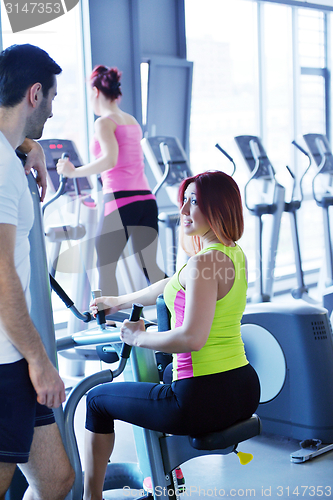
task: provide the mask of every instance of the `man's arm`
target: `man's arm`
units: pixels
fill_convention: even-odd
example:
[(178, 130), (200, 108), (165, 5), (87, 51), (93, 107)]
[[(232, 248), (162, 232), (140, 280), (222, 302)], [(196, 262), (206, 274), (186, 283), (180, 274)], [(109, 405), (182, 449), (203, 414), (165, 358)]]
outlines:
[(22, 144), (17, 148), (20, 152), (27, 155), (25, 166), (25, 171), (27, 176), (33, 168), (37, 173), (36, 179), (37, 183), (41, 189), (41, 201), (44, 201), (45, 196), (47, 187), (47, 172), (44, 152), (42, 148), (39, 143), (31, 139), (26, 138)]
[(65, 399), (65, 392), (64, 385), (57, 371), (49, 359), (39, 334), (33, 324), (27, 309), (25, 298), (21, 283), (16, 271), (14, 261), (14, 253), (16, 234), (16, 226), (9, 224), (0, 223), (0, 315), (3, 326), (10, 340), (28, 362), (30, 379), (36, 391), (38, 402), (51, 407), (58, 407)]

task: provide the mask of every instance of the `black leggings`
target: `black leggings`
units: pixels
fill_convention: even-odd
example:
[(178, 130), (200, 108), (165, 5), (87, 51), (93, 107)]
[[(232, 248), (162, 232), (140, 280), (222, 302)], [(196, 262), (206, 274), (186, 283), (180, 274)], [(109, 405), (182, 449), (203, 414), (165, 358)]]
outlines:
[(165, 273), (157, 266), (156, 259), (158, 240), (158, 211), (155, 199), (149, 199), (128, 204), (112, 212), (108, 215), (104, 216), (104, 205), (114, 199), (113, 194), (108, 194), (104, 196), (104, 203), (103, 212), (98, 225), (96, 236), (97, 265), (99, 273), (99, 287), (102, 291), (103, 295), (118, 295), (118, 288), (116, 280), (116, 273), (117, 263), (130, 237), (134, 253), (139, 266), (144, 274), (148, 284), (154, 283), (165, 277)]
[(106, 434), (114, 432), (114, 420), (121, 420), (145, 428), (165, 433), (180, 435), (199, 435), (210, 432), (221, 430), (239, 421), (250, 417), (258, 407), (260, 395), (260, 387), (258, 377), (254, 369), (249, 364), (240, 368), (216, 374), (185, 379), (168, 384), (159, 384), (140, 382), (116, 382), (100, 385), (89, 392), (87, 398), (87, 405), (86, 428), (92, 432)]

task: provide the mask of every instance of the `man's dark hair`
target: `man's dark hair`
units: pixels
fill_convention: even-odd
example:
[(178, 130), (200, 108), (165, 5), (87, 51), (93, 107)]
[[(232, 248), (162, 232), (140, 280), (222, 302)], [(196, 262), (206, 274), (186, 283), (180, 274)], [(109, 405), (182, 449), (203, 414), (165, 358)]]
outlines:
[(0, 106), (5, 107), (14, 107), (22, 101), (27, 91), (33, 84), (38, 83), (42, 85), (43, 96), (47, 97), (49, 91), (55, 82), (55, 75), (60, 74), (62, 70), (58, 64), (43, 50), (38, 47), (28, 44), (21, 45), (12, 45), (0, 53)]

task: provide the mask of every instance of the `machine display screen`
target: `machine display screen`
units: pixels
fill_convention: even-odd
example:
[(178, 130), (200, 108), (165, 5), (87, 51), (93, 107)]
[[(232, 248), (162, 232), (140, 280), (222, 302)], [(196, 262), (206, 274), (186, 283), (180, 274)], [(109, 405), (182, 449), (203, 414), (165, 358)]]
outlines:
[(167, 145), (169, 152), (171, 161), (169, 174), (165, 182), (167, 186), (179, 185), (182, 181), (184, 179), (192, 175), (192, 173), (188, 164), (187, 159), (175, 137), (157, 136), (155, 137), (151, 137), (145, 140), (149, 143), (153, 155), (154, 161), (158, 164), (160, 171), (160, 175), (164, 175), (165, 168), (161, 153), (160, 146), (161, 142)]
[[(52, 139), (45, 139), (38, 141), (44, 151), (47, 169), (55, 191), (59, 188), (59, 176), (56, 169), (56, 164), (63, 154), (68, 154), (70, 160), (76, 168), (79, 168), (83, 163), (79, 156), (74, 143), (70, 140)], [(81, 191), (91, 190), (91, 186), (87, 177), (77, 179), (78, 184)], [(74, 192), (75, 190), (73, 179), (68, 179), (66, 186), (66, 192)]]
[(325, 135), (319, 134), (307, 134), (303, 136), (306, 143), (315, 161), (317, 166), (322, 168), (319, 172), (333, 174), (333, 158), (330, 147), (329, 143)]
[(259, 166), (254, 178), (271, 179), (274, 174), (274, 170), (268, 158), (265, 150), (259, 138), (255, 136), (245, 136), (240, 136), (234, 138), (251, 172), (256, 168), (257, 161), (253, 154), (251, 147), (251, 142), (255, 143), (258, 151)]
[(176, 141), (173, 137), (158, 136), (156, 137), (149, 138), (149, 141), (157, 161), (159, 164), (163, 165), (163, 160), (161, 154), (160, 147), (160, 143), (164, 142), (167, 144), (169, 151), (172, 163), (185, 162), (186, 160)]

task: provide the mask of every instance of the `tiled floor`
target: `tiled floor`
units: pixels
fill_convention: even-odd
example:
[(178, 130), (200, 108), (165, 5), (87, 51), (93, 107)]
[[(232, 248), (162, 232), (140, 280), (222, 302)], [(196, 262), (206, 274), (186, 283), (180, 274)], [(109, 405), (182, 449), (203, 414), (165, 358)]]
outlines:
[[(204, 497), (211, 498), (229, 497), (238, 498), (297, 498), (310, 499), (322, 497), (327, 498), (333, 498), (333, 450), (327, 453), (301, 464), (292, 463), (289, 455), (300, 448), (298, 441), (264, 433), (239, 445), (239, 451), (250, 453), (255, 457), (248, 465), (241, 465), (237, 457), (234, 453), (224, 456), (209, 456), (196, 458), (182, 465), (182, 469), (186, 482), (186, 491), (180, 498), (198, 500)], [(112, 458), (113, 462), (136, 462), (136, 455), (133, 434), (130, 425), (118, 421), (116, 431), (116, 447)], [(142, 492), (125, 489), (105, 493), (105, 499), (123, 500), (127, 498), (137, 498)], [(78, 429), (79, 445), (82, 449), (82, 433)], [(78, 414), (78, 419), (83, 423), (83, 416)], [(78, 413), (84, 412), (84, 404)]]

